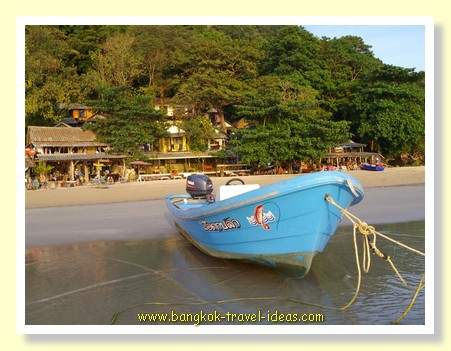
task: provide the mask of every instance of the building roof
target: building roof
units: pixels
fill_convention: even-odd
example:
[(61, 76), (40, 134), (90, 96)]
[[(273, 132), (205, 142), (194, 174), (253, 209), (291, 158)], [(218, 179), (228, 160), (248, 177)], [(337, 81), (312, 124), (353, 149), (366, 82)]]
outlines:
[(65, 106), (66, 109), (70, 111), (71, 110), (82, 110), (91, 109), (91, 107), (78, 103), (73, 103)]
[(75, 119), (71, 117), (67, 117), (69, 118), (65, 118), (55, 125), (55, 127), (68, 127), (79, 126), (80, 124), (80, 122)]
[(72, 127), (65, 125), (61, 126), (53, 127), (29, 126), (27, 132), (27, 144), (31, 143), (36, 146), (105, 146), (108, 144), (101, 143), (96, 141), (96, 135), (91, 131), (82, 129), (78, 127)]
[(185, 131), (177, 126), (175, 125), (171, 125), (167, 130), (168, 133), (172, 136), (180, 136), (185, 134)]
[[(226, 129), (230, 129), (233, 128), (231, 124), (228, 122), (224, 120), (224, 125)], [(217, 127), (221, 127), (221, 123), (217, 123), (216, 125)]]
[(103, 153), (88, 154), (80, 153), (75, 153), (71, 154), (61, 153), (60, 154), (56, 153), (57, 154), (37, 154), (36, 158), (39, 161), (68, 161), (73, 160), (71, 161), (82, 160), (89, 160), (112, 159), (122, 159), (127, 157), (124, 155), (118, 155)]
[(349, 141), (340, 145), (339, 146), (347, 148), (360, 147), (365, 147), (366, 145), (367, 144), (357, 143), (351, 140), (349, 140)]

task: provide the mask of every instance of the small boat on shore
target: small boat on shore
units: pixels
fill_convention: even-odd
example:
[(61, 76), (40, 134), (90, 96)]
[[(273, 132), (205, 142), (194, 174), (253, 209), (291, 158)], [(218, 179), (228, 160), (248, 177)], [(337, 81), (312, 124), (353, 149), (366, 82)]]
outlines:
[(380, 164), (376, 164), (362, 163), (360, 166), (360, 167), (362, 170), (375, 171), (382, 171), (384, 170), (384, 166)]
[(243, 181), (237, 178), (242, 184), (238, 185), (222, 185), (219, 190), (219, 199), (215, 201), (212, 194), (213, 188), (211, 180), (204, 175), (192, 175), (187, 178), (187, 194), (177, 195), (169, 195), (166, 199), (167, 206), (174, 219), (177, 228), (182, 235), (200, 250), (212, 256), (231, 259), (244, 259), (272, 266), (295, 266), (299, 271), (299, 275), (305, 275), (310, 269), (313, 257), (324, 250), (329, 240), (333, 235), (342, 217), (341, 212), (324, 198), (329, 195), (344, 209), (361, 202), (365, 193), (358, 181), (347, 174), (340, 172), (320, 172), (307, 175), (299, 176), (273, 184), (261, 187), (256, 184), (245, 185)]

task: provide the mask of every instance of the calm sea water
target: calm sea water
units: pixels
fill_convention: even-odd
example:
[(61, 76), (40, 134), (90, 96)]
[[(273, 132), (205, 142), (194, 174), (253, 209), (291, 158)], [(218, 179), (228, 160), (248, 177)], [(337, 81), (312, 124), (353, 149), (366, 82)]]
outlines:
[[(373, 256), (371, 271), (364, 275), (360, 294), (354, 305), (345, 311), (337, 311), (296, 303), (289, 299), (337, 307), (346, 303), (353, 294), (356, 282), (356, 275), (351, 228), (345, 227), (339, 229), (324, 252), (315, 257), (311, 271), (305, 278), (298, 278), (295, 272), (288, 272), (244, 262), (212, 258), (200, 252), (175, 233), (173, 238), (141, 241), (99, 241), (62, 246), (38, 247), (27, 250), (26, 261), (26, 324), (110, 324), (112, 316), (118, 312), (116, 324), (138, 324), (137, 313), (156, 312), (195, 313), (216, 311), (220, 313), (281, 313), (324, 313), (326, 324), (388, 324), (400, 315), (409, 302), (415, 287), (424, 271), (424, 258), (378, 239), (379, 246), (392, 257), (400, 272), (410, 285), (411, 289), (404, 288), (387, 263)], [(379, 230), (413, 247), (424, 250), (424, 221), (377, 226)], [(402, 324), (424, 324), (424, 291), (419, 294), (417, 302)]]

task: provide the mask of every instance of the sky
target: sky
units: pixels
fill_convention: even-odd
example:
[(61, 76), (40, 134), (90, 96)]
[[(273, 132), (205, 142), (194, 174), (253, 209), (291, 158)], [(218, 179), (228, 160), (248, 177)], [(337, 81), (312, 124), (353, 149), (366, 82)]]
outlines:
[(318, 37), (325, 36), (331, 38), (349, 35), (360, 36), (368, 46), (370, 45), (374, 55), (385, 63), (408, 68), (415, 68), (417, 72), (424, 70), (425, 64), (424, 62), (425, 40), (424, 26), (420, 25), (323, 25), (305, 25), (304, 28)]

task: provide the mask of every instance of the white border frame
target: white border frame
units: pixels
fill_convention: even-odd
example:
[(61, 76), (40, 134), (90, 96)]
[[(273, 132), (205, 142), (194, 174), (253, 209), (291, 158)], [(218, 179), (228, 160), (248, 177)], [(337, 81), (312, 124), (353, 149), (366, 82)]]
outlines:
[[(16, 122), (17, 133), (16, 150), (17, 193), (16, 204), (16, 284), (17, 294), (16, 307), (17, 311), (16, 324), (18, 333), (31, 334), (434, 334), (434, 256), (434, 138), (434, 26), (432, 17), (401, 17), (397, 16), (383, 17), (326, 17), (316, 16), (312, 17), (17, 17), (16, 22)], [(101, 24), (108, 25), (185, 25), (191, 24), (206, 25), (367, 25), (423, 25), (425, 29), (425, 70), (426, 74), (425, 91), (426, 96), (425, 117), (426, 169), (425, 200), (425, 250), (427, 254), (425, 262), (426, 275), (425, 306), (425, 325), (238, 325), (202, 325), (198, 326), (182, 325), (65, 325), (25, 325), (25, 193), (23, 181), (24, 167), (23, 156), (25, 121), (25, 25), (73, 25)]]

